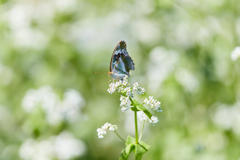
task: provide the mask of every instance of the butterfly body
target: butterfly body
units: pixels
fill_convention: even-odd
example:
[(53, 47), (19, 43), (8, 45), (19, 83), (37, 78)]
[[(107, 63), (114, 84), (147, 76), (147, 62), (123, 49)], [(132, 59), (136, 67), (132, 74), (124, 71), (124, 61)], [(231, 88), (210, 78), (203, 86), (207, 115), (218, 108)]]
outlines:
[(129, 76), (130, 69), (131, 70), (135, 70), (133, 60), (131, 58), (128, 54), (126, 47), (126, 45), (125, 41), (120, 41), (115, 48), (113, 52), (110, 64), (110, 72), (108, 72), (109, 76), (110, 74), (112, 78), (120, 80), (124, 80), (123, 79), (126, 75)]

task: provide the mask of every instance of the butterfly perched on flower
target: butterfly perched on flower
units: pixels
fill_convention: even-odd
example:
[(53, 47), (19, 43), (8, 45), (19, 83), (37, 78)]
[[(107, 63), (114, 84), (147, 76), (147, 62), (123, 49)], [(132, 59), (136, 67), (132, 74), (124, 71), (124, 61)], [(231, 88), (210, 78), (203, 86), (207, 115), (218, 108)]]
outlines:
[(125, 41), (120, 41), (115, 48), (113, 52), (112, 57), (110, 63), (110, 72), (108, 72), (109, 76), (110, 74), (112, 78), (119, 80), (123, 80), (123, 78), (127, 75), (129, 78), (129, 74), (130, 70), (134, 70), (135, 69), (133, 61), (130, 56), (129, 56), (126, 48), (126, 44)]

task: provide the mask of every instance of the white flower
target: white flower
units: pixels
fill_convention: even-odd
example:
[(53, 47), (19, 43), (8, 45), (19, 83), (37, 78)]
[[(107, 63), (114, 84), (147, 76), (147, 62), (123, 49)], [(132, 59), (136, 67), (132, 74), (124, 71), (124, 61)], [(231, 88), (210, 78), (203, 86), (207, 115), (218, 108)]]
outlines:
[(129, 87), (127, 87), (123, 90), (126, 91), (126, 96), (133, 98), (133, 94), (131, 88)]
[(149, 96), (149, 99), (145, 98), (144, 100), (144, 104), (145, 103), (149, 106), (155, 110), (159, 112), (162, 112), (161, 106), (161, 102), (160, 102), (156, 100), (154, 100), (152, 96)]
[(152, 116), (150, 120), (149, 118), (149, 122), (152, 123), (157, 123), (159, 121), (157, 117), (153, 116)]
[(111, 131), (115, 131), (117, 129), (117, 125), (111, 125), (113, 124), (106, 122), (108, 123), (105, 123), (102, 127), (97, 129), (98, 135), (97, 133), (99, 139), (100, 138), (104, 138), (104, 136), (107, 132), (108, 130)]
[(118, 92), (120, 92), (124, 90), (124, 88), (125, 87), (121, 86), (118, 88)]
[(21, 146), (19, 150), (19, 153), (20, 159), (27, 160), (45, 160), (60, 159), (64, 160), (69, 159), (73, 159), (76, 157), (82, 156), (86, 151), (86, 148), (85, 143), (80, 140), (73, 137), (71, 133), (67, 132), (63, 132), (59, 135), (55, 136), (53, 136), (45, 140), (39, 141), (33, 139), (29, 139), (24, 142)]
[(131, 92), (131, 88), (130, 87), (126, 87), (124, 90), (128, 92)]
[(123, 112), (128, 110), (130, 108), (126, 107), (122, 107), (121, 110)]
[(128, 84), (128, 79), (126, 78), (124, 78), (123, 81), (119, 81), (115, 83), (113, 81), (110, 85), (109, 83), (109, 88), (107, 90), (110, 94), (114, 93), (117, 89), (118, 92), (124, 91), (126, 88), (127, 90), (131, 90), (130, 87), (129, 88), (129, 89), (128, 88), (128, 87), (126, 87)]
[(240, 47), (236, 47), (231, 53), (231, 58), (234, 62), (235, 61), (240, 57)]
[(64, 97), (62, 101), (50, 86), (43, 86), (38, 89), (32, 89), (28, 90), (22, 101), (22, 106), (25, 111), (30, 113), (37, 110), (36, 109), (37, 107), (41, 107), (46, 114), (46, 119), (48, 123), (53, 125), (57, 125), (63, 121), (71, 121), (69, 122), (76, 121), (80, 116), (80, 110), (84, 105), (84, 100), (81, 95), (78, 91), (73, 89), (69, 89), (64, 93)]
[(134, 82), (133, 89), (135, 91), (137, 91), (139, 85), (137, 81), (135, 84)]
[(138, 95), (140, 95), (144, 94), (145, 90), (144, 88), (140, 87), (138, 87), (137, 92)]
[(157, 117), (153, 116), (152, 116), (150, 120), (149, 118), (143, 111), (139, 111), (138, 113), (137, 111), (138, 119), (139, 117), (140, 121), (143, 121), (153, 123), (157, 123), (159, 121)]
[(147, 121), (149, 119), (147, 115), (142, 111), (138, 111), (140, 112), (137, 112), (138, 117), (140, 120), (141, 121)]
[(138, 82), (137, 82), (133, 85), (133, 89), (136, 93), (137, 92), (138, 95), (140, 95), (144, 94), (145, 90), (145, 89), (139, 86)]
[(144, 103), (148, 103), (148, 99), (146, 97), (144, 100)]
[(126, 97), (122, 96), (121, 95), (120, 100), (121, 101), (120, 106), (123, 108), (120, 110), (124, 111), (127, 111), (131, 106), (131, 102), (129, 98), (130, 97)]
[(72, 134), (69, 132), (62, 132), (61, 134), (55, 137), (54, 138), (54, 142), (53, 149), (57, 159), (64, 159), (62, 160), (72, 159), (75, 157), (77, 157), (84, 154), (86, 152), (86, 148), (85, 143), (78, 139), (74, 138)]
[(107, 91), (111, 94), (115, 92), (117, 87), (115, 87), (119, 85), (118, 84), (116, 85), (115, 83), (111, 83), (110, 85), (109, 83), (109, 89)]

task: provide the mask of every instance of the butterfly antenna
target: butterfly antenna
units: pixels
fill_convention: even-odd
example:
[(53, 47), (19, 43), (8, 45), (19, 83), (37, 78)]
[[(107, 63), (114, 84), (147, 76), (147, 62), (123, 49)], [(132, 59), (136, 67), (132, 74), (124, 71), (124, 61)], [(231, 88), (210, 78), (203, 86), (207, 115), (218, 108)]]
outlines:
[(109, 73), (106, 71), (104, 72), (92, 72), (95, 73)]

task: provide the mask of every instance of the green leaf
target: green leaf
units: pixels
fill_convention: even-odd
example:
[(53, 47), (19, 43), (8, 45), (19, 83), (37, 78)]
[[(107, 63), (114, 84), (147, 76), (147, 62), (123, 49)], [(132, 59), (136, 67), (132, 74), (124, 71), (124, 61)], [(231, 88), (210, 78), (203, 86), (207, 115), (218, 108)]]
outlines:
[(137, 101), (138, 100), (133, 99), (132, 102), (132, 106), (135, 106), (131, 108), (133, 111), (143, 111), (151, 120), (152, 115), (150, 111), (143, 106), (142, 104)]
[(126, 142), (126, 146), (132, 144), (134, 144), (136, 140), (135, 139), (134, 137), (128, 136)]
[(135, 138), (134, 138), (130, 136), (128, 136), (125, 145), (126, 143), (126, 145), (125, 149), (122, 150), (119, 160), (127, 160), (130, 154), (135, 148)]
[(130, 136), (128, 136), (125, 145), (126, 143), (126, 145), (125, 149), (122, 150), (121, 155), (119, 159), (120, 160), (127, 160), (131, 152), (134, 151), (135, 156), (140, 160), (143, 154), (147, 152), (150, 147), (149, 145), (142, 141), (139, 142), (139, 144), (136, 144), (136, 142), (135, 138), (134, 138)]
[[(127, 151), (127, 147), (124, 149), (123, 149), (119, 158), (119, 160), (127, 160), (132, 150)], [(136, 146), (132, 146), (134, 147)], [(133, 148), (133, 149), (134, 149), (135, 148)]]
[(145, 143), (141, 141), (139, 144), (135, 144), (135, 148), (134, 152), (136, 156), (141, 156), (145, 153), (147, 152), (150, 147), (150, 146)]
[(140, 141), (139, 144), (146, 152), (149, 150), (150, 147), (151, 146), (142, 141)]

